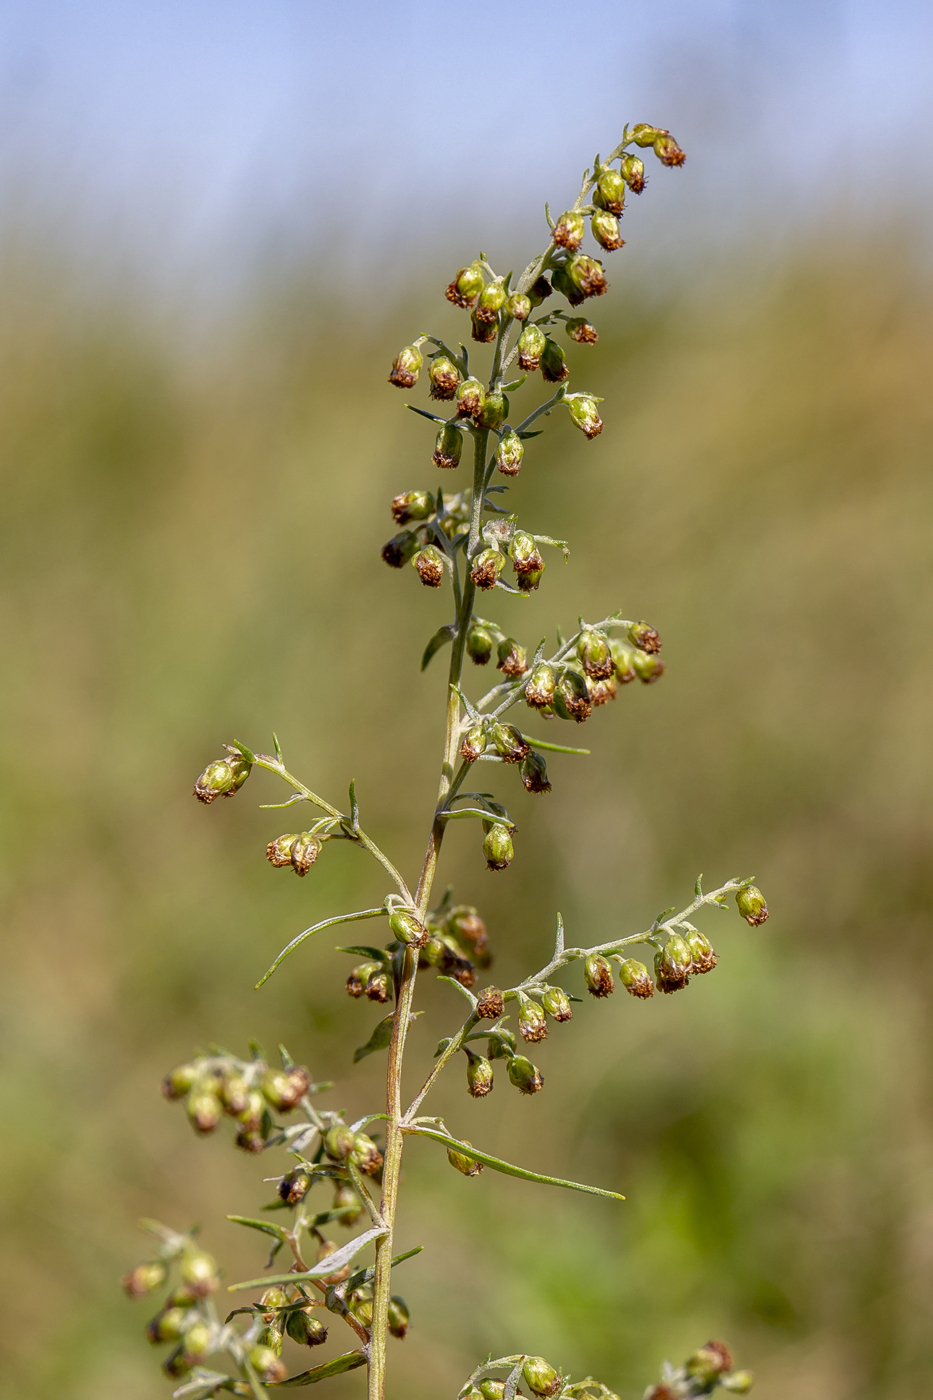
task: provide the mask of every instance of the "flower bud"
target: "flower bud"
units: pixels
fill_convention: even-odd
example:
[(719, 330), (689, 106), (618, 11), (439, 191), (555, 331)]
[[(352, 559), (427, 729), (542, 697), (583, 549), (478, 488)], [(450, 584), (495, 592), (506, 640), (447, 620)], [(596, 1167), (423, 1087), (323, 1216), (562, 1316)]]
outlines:
[(400, 568), (409, 560), (419, 547), (419, 540), (416, 534), (405, 529), (391, 538), (383, 547), (381, 554), (382, 559), (391, 567)]
[(664, 132), (652, 143), (654, 151), (661, 163), (669, 167), (680, 167), (685, 163), (686, 157), (684, 152), (668, 132)]
[(561, 1385), (560, 1376), (547, 1361), (540, 1357), (528, 1357), (523, 1364), (522, 1371), (523, 1378), (534, 1395), (541, 1397), (550, 1397), (556, 1394)]
[(410, 1313), (405, 1300), (398, 1296), (393, 1296), (389, 1298), (388, 1311), (388, 1328), (391, 1335), (399, 1339), (404, 1338), (409, 1330), (410, 1322)]
[(393, 937), (401, 943), (414, 948), (422, 947), (428, 938), (428, 930), (412, 910), (401, 908), (394, 908), (389, 917), (389, 927)]
[(591, 218), (591, 231), (595, 240), (607, 251), (617, 250), (623, 246), (625, 241), (620, 235), (619, 220), (615, 215), (607, 211), (598, 210)]
[(540, 753), (532, 751), (522, 761), (520, 771), (521, 780), (526, 790), (530, 793), (548, 793), (551, 789), (551, 785), (548, 779), (546, 764)]
[(514, 763), (519, 762), (527, 756), (530, 750), (529, 743), (515, 726), (494, 721), (488, 727), (488, 737), (492, 742), (498, 755), (507, 763)]
[(475, 906), (459, 905), (451, 909), (447, 916), (445, 927), (451, 935), (461, 941), (476, 948), (484, 947), (487, 941), (487, 927)]
[(489, 1060), (467, 1049), (467, 1084), (470, 1095), (474, 1097), (484, 1097), (492, 1090), (493, 1086), (494, 1073), (492, 1065)]
[(552, 241), (555, 245), (573, 251), (579, 250), (585, 229), (585, 219), (583, 215), (575, 210), (563, 212), (551, 232)]
[(257, 1090), (252, 1090), (247, 1097), (247, 1103), (244, 1109), (237, 1114), (237, 1120), (246, 1131), (258, 1132), (262, 1126), (267, 1113), (266, 1102), (262, 1094)]
[(527, 704), (531, 707), (537, 709), (543, 709), (549, 707), (554, 701), (558, 677), (554, 667), (548, 663), (542, 661), (533, 666), (527, 683), (524, 689), (524, 696)]
[(510, 430), (501, 437), (495, 452), (496, 463), (499, 471), (508, 476), (517, 475), (520, 469), (524, 453), (524, 445), (518, 434), (514, 430)]
[(562, 988), (556, 987), (548, 987), (542, 998), (542, 1005), (545, 1012), (558, 1022), (564, 1022), (572, 1019), (572, 1010), (569, 998)]
[(362, 996), (368, 980), (371, 974), (379, 969), (381, 964), (366, 962), (353, 968), (347, 978), (346, 985), (346, 990), (351, 997), (358, 998)]
[(251, 1347), (248, 1355), (249, 1363), (258, 1376), (261, 1382), (269, 1384), (277, 1383), (285, 1379), (287, 1375), (287, 1368), (275, 1351), (267, 1345), (258, 1344)]
[(190, 1368), (190, 1364), (185, 1356), (183, 1344), (179, 1344), (162, 1364), (162, 1370), (165, 1375), (174, 1379), (178, 1379), (186, 1375)]
[(630, 995), (642, 999), (648, 999), (654, 995), (654, 986), (645, 965), (637, 960), (629, 958), (622, 961), (619, 966), (620, 981)]
[(448, 422), (438, 433), (432, 460), (435, 465), (441, 468), (453, 469), (457, 467), (461, 458), (463, 438), (461, 430), (452, 422)]
[(161, 1091), (164, 1097), (169, 1100), (177, 1100), (185, 1096), (193, 1086), (198, 1076), (198, 1070), (196, 1064), (186, 1063), (175, 1068), (162, 1080)]
[(660, 136), (668, 133), (663, 129), (657, 128), (645, 123), (637, 123), (630, 133), (630, 138), (640, 147), (645, 148), (653, 145), (654, 141)]
[(203, 1298), (216, 1291), (220, 1283), (215, 1260), (207, 1252), (196, 1249), (188, 1249), (182, 1254), (180, 1264), (180, 1280), (186, 1291), (194, 1298)]
[(584, 298), (605, 294), (608, 288), (602, 265), (599, 261), (586, 254), (579, 253), (575, 255), (569, 262), (566, 269), (569, 280)]
[(520, 367), (528, 372), (538, 369), (547, 340), (543, 331), (535, 323), (525, 326), (518, 340), (519, 360)]
[(128, 1298), (135, 1299), (142, 1297), (160, 1288), (167, 1278), (167, 1267), (160, 1261), (153, 1261), (138, 1265), (127, 1273), (121, 1279), (121, 1285)]
[(268, 1069), (263, 1076), (260, 1085), (260, 1091), (269, 1104), (277, 1110), (287, 1112), (296, 1107), (307, 1092), (310, 1082), (307, 1069), (302, 1066), (295, 1066), (287, 1070), (278, 1070)]
[(578, 344), (591, 345), (598, 341), (598, 334), (594, 326), (584, 317), (577, 317), (566, 320), (565, 328), (569, 337)]
[(266, 852), (268, 860), (276, 867), (284, 867), (291, 864), (293, 848), (298, 839), (298, 833), (292, 833), (279, 836), (267, 845)]
[(350, 1159), (364, 1175), (374, 1175), (381, 1169), (383, 1162), (383, 1156), (370, 1137), (364, 1133), (358, 1131), (354, 1136), (354, 1145), (350, 1155)]
[(310, 832), (304, 832), (299, 834), (292, 847), (291, 852), (290, 862), (296, 874), (301, 877), (305, 876), (317, 859), (321, 848), (320, 839)]
[(444, 557), (434, 545), (428, 545), (417, 553), (411, 561), (413, 566), (419, 574), (422, 584), (429, 587), (440, 587), (444, 577)]
[[(506, 559), (500, 550), (488, 546), (482, 550), (475, 556), (471, 570), (470, 576), (475, 586), (484, 591), (494, 587), (505, 565)], [(491, 653), (491, 646), (492, 638), (490, 637), (490, 650), (478, 664), (486, 664)]]
[(489, 824), (483, 843), (483, 852), (489, 870), (498, 871), (505, 869), (512, 861), (514, 854), (512, 838), (509, 828), (500, 823), (493, 822)]
[(699, 931), (694, 929), (687, 932), (685, 940), (692, 956), (692, 972), (702, 974), (709, 972), (717, 965), (718, 956), (704, 935)]
[(209, 1089), (196, 1087), (188, 1097), (185, 1108), (188, 1118), (199, 1134), (206, 1135), (214, 1131), (220, 1122), (223, 1114), (222, 1104), (216, 1094)]
[(495, 318), (489, 319), (481, 317), (475, 309), (471, 315), (471, 335), (473, 340), (481, 344), (488, 344), (493, 342), (497, 335), (497, 322)]
[(759, 889), (752, 884), (736, 892), (736, 903), (742, 917), (753, 927), (761, 925), (768, 917), (769, 911), (765, 900)]
[(617, 685), (613, 677), (596, 680), (587, 677), (588, 694), (594, 708), (615, 699), (617, 692)]
[(516, 677), (524, 674), (528, 669), (525, 649), (519, 645), (515, 639), (508, 637), (500, 642), (497, 649), (497, 669), (509, 677)]
[(637, 678), (637, 674), (632, 664), (632, 650), (616, 639), (611, 639), (610, 644), (610, 649), (614, 664), (614, 674), (619, 683), (624, 685), (632, 682)]
[(597, 679), (603, 679), (612, 675), (614, 667), (608, 639), (602, 632), (592, 628), (583, 628), (577, 646), (577, 651), (587, 676)]
[(659, 635), (655, 628), (646, 622), (632, 622), (628, 629), (628, 637), (633, 646), (646, 653), (653, 654), (660, 652), (662, 645)]
[(485, 750), (486, 744), (486, 735), (484, 723), (480, 723), (471, 727), (462, 741), (460, 747), (460, 753), (464, 760), (469, 763), (475, 762)]
[(693, 965), (691, 952), (684, 938), (676, 933), (672, 933), (668, 938), (662, 951), (655, 955), (655, 978), (658, 990), (666, 994), (670, 994), (687, 986)]
[(581, 429), (588, 439), (592, 439), (603, 431), (603, 423), (598, 412), (597, 405), (602, 399), (584, 392), (570, 395), (566, 395), (562, 402), (567, 406), (574, 425)]
[(517, 1042), (515, 1035), (504, 1027), (500, 1027), (489, 1038), (486, 1046), (489, 1060), (506, 1059), (511, 1059), (512, 1055), (516, 1050)]
[[(479, 1382), (479, 1393), (483, 1398), (483, 1400), (503, 1400), (505, 1385), (503, 1381), (492, 1377), (488, 1377)], [(471, 1396), (467, 1396), (465, 1400), (471, 1400)]]
[(213, 1349), (212, 1343), (213, 1339), (212, 1329), (207, 1322), (198, 1320), (187, 1328), (183, 1336), (184, 1361), (190, 1366), (196, 1365), (210, 1354)]
[(620, 172), (630, 191), (635, 194), (639, 194), (643, 192), (646, 182), (644, 174), (644, 164), (640, 157), (633, 154), (625, 154), (620, 163)]
[(745, 1394), (751, 1390), (754, 1382), (754, 1376), (752, 1372), (747, 1370), (742, 1370), (721, 1377), (719, 1383), (725, 1390), (732, 1393)]
[(656, 655), (650, 655), (642, 651), (637, 650), (632, 653), (632, 666), (639, 680), (646, 685), (656, 682), (665, 673), (665, 663)]
[(225, 1110), (229, 1115), (236, 1116), (247, 1107), (249, 1099), (249, 1085), (245, 1077), (238, 1071), (228, 1066), (224, 1071), (219, 1088), (219, 1094)]
[(601, 210), (607, 211), (618, 218), (623, 212), (626, 189), (626, 185), (622, 173), (612, 168), (608, 168), (600, 175), (593, 192), (593, 203)]
[(277, 1188), (279, 1197), (289, 1205), (299, 1204), (304, 1198), (313, 1184), (314, 1179), (304, 1167), (297, 1167), (285, 1175), (279, 1183)]
[(543, 1077), (540, 1072), (526, 1057), (519, 1055), (513, 1055), (508, 1061), (508, 1075), (510, 1082), (524, 1094), (530, 1095), (538, 1092), (543, 1086)]
[(289, 1337), (298, 1344), (313, 1347), (321, 1344), (327, 1340), (328, 1329), (311, 1311), (303, 1309), (292, 1309), (287, 1315), (285, 1329)]
[(507, 301), (507, 294), (500, 279), (486, 285), (480, 294), (474, 310), (474, 317), (481, 322), (495, 323), (499, 313)]
[(506, 314), (515, 320), (524, 321), (531, 312), (532, 306), (530, 298), (524, 294), (516, 292), (510, 295), (506, 304)]
[(453, 399), (462, 378), (460, 373), (449, 357), (443, 354), (439, 354), (432, 359), (429, 366), (430, 392), (430, 397), (437, 400), (447, 401)]
[(181, 1307), (168, 1307), (151, 1319), (146, 1328), (146, 1338), (153, 1345), (164, 1342), (176, 1342), (182, 1338), (191, 1310)]
[(540, 275), (529, 290), (528, 295), (530, 301), (533, 307), (537, 307), (552, 294), (552, 288), (546, 276)]
[(591, 954), (585, 959), (584, 968), (584, 973), (587, 990), (596, 998), (605, 998), (614, 991), (614, 982), (610, 964), (605, 958), (598, 954)]
[(207, 765), (198, 778), (193, 791), (198, 800), (206, 804), (212, 803), (216, 797), (230, 795), (237, 789), (236, 776), (230, 761), (226, 759), (218, 759)]
[[(447, 1152), (449, 1163), (465, 1176), (474, 1177), (480, 1174), (483, 1169), (483, 1163), (451, 1147)], [(461, 1146), (469, 1147), (471, 1143), (464, 1141)]]
[(344, 1211), (340, 1222), (349, 1228), (363, 1216), (364, 1209), (353, 1187), (344, 1182), (337, 1185), (333, 1202), (333, 1209)]
[(547, 336), (541, 358), (541, 367), (542, 377), (545, 382), (558, 383), (562, 382), (568, 378), (569, 373), (564, 352), (560, 346)]
[(389, 382), (397, 387), (412, 388), (417, 381), (423, 362), (423, 356), (420, 350), (413, 344), (402, 349), (394, 360), (389, 378)]
[(473, 663), (477, 665), (486, 665), (491, 657), (494, 643), (492, 634), (484, 625), (474, 620), (471, 624), (467, 634), (466, 647), (467, 654)]
[(372, 1325), (374, 1306), (372, 1297), (369, 1293), (354, 1297), (350, 1307), (352, 1313), (364, 1328), (370, 1329)]
[(509, 416), (509, 401), (507, 396), (498, 388), (487, 393), (482, 408), (474, 419), (478, 427), (489, 429), (498, 429)]
[(586, 298), (570, 278), (566, 265), (555, 268), (552, 273), (552, 280), (553, 288), (566, 298), (572, 307), (580, 306)]
[(389, 1001), (391, 985), (388, 972), (383, 968), (379, 968), (371, 973), (365, 985), (365, 995), (369, 1000), (379, 1004), (384, 1004)]
[(266, 1141), (262, 1131), (249, 1129), (240, 1126), (234, 1139), (234, 1145), (244, 1151), (254, 1154), (260, 1153), (265, 1149)]
[(529, 533), (520, 530), (515, 532), (508, 549), (514, 571), (518, 577), (518, 586), (524, 590), (523, 579), (536, 579), (531, 586), (536, 587), (544, 568), (544, 562), (533, 538)]
[(411, 521), (423, 521), (435, 513), (435, 499), (429, 492), (416, 490), (398, 494), (394, 497), (391, 504), (391, 513), (398, 524), (403, 525)]
[(555, 709), (561, 717), (568, 717), (579, 723), (584, 722), (592, 713), (592, 704), (585, 679), (579, 672), (566, 668), (561, 673), (554, 698)]
[(529, 999), (523, 999), (520, 1007), (518, 1023), (519, 1032), (526, 1042), (538, 1042), (547, 1036), (547, 1023), (543, 1009), (539, 1004)]
[(730, 1370), (732, 1366), (731, 1352), (724, 1342), (711, 1341), (693, 1353), (688, 1359), (684, 1368), (688, 1377), (699, 1381), (702, 1385), (711, 1387), (718, 1379), (721, 1374)]
[(477, 261), (467, 267), (461, 269), (446, 290), (445, 295), (454, 304), (462, 308), (468, 308), (472, 306), (483, 289), (485, 282), (484, 274)]
[(351, 1129), (343, 1124), (335, 1124), (324, 1134), (323, 1145), (325, 1153), (331, 1160), (339, 1162), (345, 1161), (353, 1152), (355, 1145), (355, 1135)]
[(485, 390), (479, 380), (472, 376), (463, 381), (456, 393), (457, 416), (463, 418), (474, 418), (478, 416), (482, 408), (485, 398)]
[(481, 992), (477, 1001), (476, 1012), (480, 1018), (495, 1020), (504, 1013), (504, 1002), (503, 995), (500, 989), (494, 986), (489, 986)]

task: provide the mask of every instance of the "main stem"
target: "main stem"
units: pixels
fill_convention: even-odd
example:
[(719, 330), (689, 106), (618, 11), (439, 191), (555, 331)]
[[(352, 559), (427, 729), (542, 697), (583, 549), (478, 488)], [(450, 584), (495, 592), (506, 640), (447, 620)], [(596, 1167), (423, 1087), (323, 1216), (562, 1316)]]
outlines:
[[(376, 1244), (373, 1315), (369, 1349), (368, 1400), (384, 1400), (389, 1301), (391, 1292), (391, 1264), (403, 1143), (401, 1078), (405, 1041), (413, 1002), (418, 960), (418, 951), (406, 950), (397, 992), (396, 1007), (388, 1058), (386, 1111), (388, 1115), (381, 1204), (381, 1215), (387, 1231)], [(444, 753), (434, 818), (414, 900), (422, 919), (427, 910), (446, 823), (439, 815), (448, 796), (457, 766), (460, 711), (457, 689), (460, 685), (467, 637), (472, 616), (475, 588), (468, 571), (465, 578), (449, 668)], [(469, 540), (466, 555), (468, 564), (480, 537), (483, 508), (488, 430), (474, 433), (473, 491)]]

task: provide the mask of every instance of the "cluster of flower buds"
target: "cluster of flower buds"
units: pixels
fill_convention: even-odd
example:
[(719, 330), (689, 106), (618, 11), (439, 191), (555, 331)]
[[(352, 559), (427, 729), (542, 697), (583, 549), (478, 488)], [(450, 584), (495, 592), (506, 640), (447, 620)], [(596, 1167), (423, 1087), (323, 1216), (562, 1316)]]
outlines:
[[(346, 1301), (349, 1311), (360, 1325), (368, 1331), (371, 1329), (373, 1314), (373, 1288), (364, 1284), (347, 1292)], [(388, 1311), (388, 1331), (391, 1336), (401, 1339), (406, 1336), (410, 1326), (410, 1313), (404, 1298), (394, 1295), (389, 1298)]]
[[(471, 579), (477, 588), (484, 591), (496, 587), (507, 563), (511, 563), (515, 585), (520, 592), (530, 592), (537, 589), (545, 568), (545, 563), (538, 546), (545, 543), (567, 552), (566, 545), (547, 536), (533, 534), (517, 527), (515, 517), (504, 517), (489, 522), (484, 526), (482, 535), (483, 545), (471, 559)], [(485, 664), (491, 654), (491, 646), (484, 656), (472, 658), (480, 664)], [(495, 632), (493, 625), (476, 621), (479, 625)], [(502, 638), (502, 632), (496, 632), (497, 637)]]
[(172, 1379), (182, 1376), (209, 1356), (226, 1348), (226, 1332), (216, 1321), (204, 1304), (220, 1286), (220, 1277), (214, 1258), (196, 1245), (192, 1232), (181, 1235), (153, 1221), (142, 1222), (158, 1238), (157, 1257), (130, 1270), (121, 1281), (127, 1296), (137, 1300), (162, 1289), (174, 1274), (176, 1281), (168, 1293), (160, 1309), (146, 1326), (146, 1336), (152, 1345), (171, 1344), (173, 1348), (162, 1368)]
[(579, 635), (574, 654), (565, 657), (558, 662), (539, 660), (530, 667), (523, 688), (523, 696), (527, 705), (546, 718), (554, 716), (579, 723), (589, 718), (594, 708), (616, 698), (618, 685), (639, 679), (646, 684), (658, 679), (664, 672), (664, 665), (657, 654), (661, 644), (656, 631), (645, 623), (634, 623), (628, 630), (629, 645), (593, 627), (584, 626)]
[[(461, 493), (446, 497), (440, 492), (435, 496), (428, 492), (415, 490), (401, 493), (392, 499), (391, 510), (396, 523), (406, 526), (414, 524), (415, 529), (405, 528), (391, 538), (382, 549), (382, 558), (391, 567), (400, 568), (409, 561), (427, 587), (438, 587), (442, 583), (447, 562), (446, 547), (468, 523), (469, 507), (466, 497)], [(445, 548), (441, 549), (434, 541), (440, 539)]]
[(640, 122), (634, 127), (631, 134), (632, 138), (639, 147), (644, 148), (651, 146), (660, 162), (669, 167), (679, 167), (685, 163), (686, 156), (668, 130), (654, 127)]
[(198, 1134), (207, 1135), (216, 1129), (225, 1114), (237, 1123), (236, 1146), (250, 1152), (261, 1152), (275, 1129), (273, 1114), (293, 1111), (313, 1088), (306, 1068), (291, 1063), (283, 1052), (283, 1068), (272, 1068), (260, 1057), (246, 1062), (222, 1052), (206, 1056), (200, 1056), (173, 1069), (163, 1080), (162, 1093), (170, 1100), (183, 1100), (187, 1117)]
[[(472, 1097), (485, 1097), (492, 1090), (494, 1083), (494, 1060), (506, 1060), (509, 1082), (523, 1094), (534, 1094), (543, 1087), (543, 1075), (531, 1061), (518, 1052), (516, 1035), (503, 1024), (499, 1024), (505, 1005), (504, 995), (498, 987), (491, 986), (484, 989), (477, 998), (476, 1013), (481, 1020), (492, 1020), (498, 1023), (488, 1031), (477, 1029), (467, 1037), (470, 1043), (486, 1039), (486, 1056), (479, 1054), (466, 1043), (463, 1047), (467, 1062), (467, 1088)], [(559, 988), (548, 988), (539, 1004), (530, 997), (521, 997), (518, 1029), (526, 1042), (535, 1043), (547, 1034), (545, 1012), (556, 1021), (569, 1020), (572, 1013), (567, 995)], [(442, 1040), (439, 1051), (449, 1043)]]
[(326, 834), (317, 834), (311, 830), (299, 833), (286, 833), (276, 838), (267, 845), (266, 852), (267, 858), (273, 866), (280, 868), (290, 866), (298, 876), (305, 876), (317, 859), (321, 849), (322, 842), (328, 838)]
[(401, 952), (408, 946), (418, 949), (418, 968), (434, 968), (439, 974), (451, 977), (469, 989), (475, 985), (477, 968), (488, 968), (492, 962), (486, 925), (474, 906), (449, 904), (449, 890), (440, 905), (426, 914), (423, 923), (413, 911), (401, 908), (393, 909), (389, 921), (394, 938), (384, 949), (369, 946), (348, 948), (343, 951), (366, 955), (367, 960), (353, 967), (346, 981), (347, 993), (354, 998), (365, 996), (372, 1001), (383, 1004), (393, 997)]
[(219, 796), (229, 797), (234, 795), (242, 786), (249, 774), (251, 766), (249, 759), (235, 747), (225, 745), (227, 756), (210, 762), (196, 780), (193, 793), (198, 800), (208, 805)]
[[(620, 1400), (607, 1386), (589, 1377), (577, 1382), (563, 1375), (541, 1356), (509, 1356), (496, 1361), (487, 1361), (460, 1392), (459, 1400), (504, 1400), (506, 1381), (484, 1373), (495, 1369), (511, 1373), (519, 1371), (515, 1395), (526, 1394), (539, 1400)], [(645, 1391), (644, 1400), (691, 1400), (695, 1397), (710, 1395), (719, 1387), (730, 1393), (745, 1394), (752, 1390), (753, 1378), (751, 1372), (734, 1370), (730, 1350), (723, 1342), (711, 1341), (692, 1354), (683, 1366), (676, 1368), (667, 1363), (662, 1367), (662, 1380)]]
[(733, 1369), (733, 1359), (729, 1347), (723, 1342), (713, 1340), (696, 1350), (682, 1366), (676, 1368), (667, 1363), (663, 1366), (661, 1380), (646, 1390), (644, 1400), (691, 1400), (695, 1397), (710, 1395), (719, 1388), (734, 1394), (746, 1394), (752, 1389), (754, 1377), (750, 1371)]

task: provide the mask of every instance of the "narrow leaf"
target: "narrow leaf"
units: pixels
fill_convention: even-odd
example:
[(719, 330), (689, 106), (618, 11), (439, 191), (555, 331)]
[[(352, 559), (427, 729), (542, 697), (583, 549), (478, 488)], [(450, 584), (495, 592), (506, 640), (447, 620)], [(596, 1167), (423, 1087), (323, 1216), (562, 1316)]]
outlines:
[(372, 960), (380, 961), (384, 962), (388, 961), (388, 956), (384, 949), (380, 949), (370, 945), (351, 945), (338, 947), (334, 950), (339, 951), (352, 955), (366, 957)]
[(447, 420), (435, 414), (417, 407), (416, 405), (407, 404), (406, 407), (417, 414), (437, 423), (444, 424)]
[(277, 735), (274, 731), (272, 736), (273, 740), (273, 745), (276, 756), (279, 762), (283, 763), (283, 758), (281, 746)]
[(172, 1392), (172, 1400), (205, 1400), (223, 1390), (230, 1391), (232, 1384), (231, 1378), (225, 1374), (196, 1368), (185, 1383)]
[(525, 738), (531, 743), (534, 748), (548, 751), (587, 756), (592, 752), (588, 749), (559, 745), (544, 741), (539, 740), (525, 734)]
[(394, 1012), (377, 1024), (366, 1044), (356, 1049), (353, 1058), (353, 1063), (358, 1063), (364, 1058), (371, 1054), (388, 1048), (391, 1041), (392, 1030), (394, 1019)]
[(404, 1131), (431, 1138), (443, 1144), (448, 1148), (459, 1148), (467, 1155), (502, 1173), (522, 1179), (552, 1185), (622, 1201), (626, 1198), (621, 1194), (593, 1186), (540, 1174), (505, 1162), (441, 1132), (419, 1126), (404, 1128)]
[[(375, 1275), (374, 1265), (351, 1275), (346, 1281), (344, 1288), (345, 1293), (351, 1293), (353, 1289), (365, 1286), (373, 1282)], [(422, 1252), (424, 1247), (418, 1246), (392, 1258), (390, 1266), (392, 1268)]]
[(351, 810), (351, 826), (353, 831), (359, 830), (359, 806), (356, 793), (355, 779), (351, 779), (349, 786), (349, 799)]
[(235, 748), (251, 764), (255, 762), (255, 756), (249, 748), (238, 741), (234, 740), (230, 747)]
[(285, 1388), (306, 1386), (351, 1370), (366, 1364), (366, 1358), (362, 1351), (353, 1351), (334, 1358), (318, 1366), (277, 1383), (271, 1383), (271, 1388)]
[(266, 1276), (227, 1286), (229, 1291), (238, 1291), (275, 1284), (297, 1283), (322, 1277), (337, 1272), (350, 1263), (357, 1253), (369, 1244), (386, 1233), (385, 1228), (377, 1225), (364, 1232), (305, 1272), (295, 1272), (274, 1276)]
[(302, 942), (308, 937), (324, 928), (338, 924), (384, 915), (388, 912), (383, 905), (377, 908), (331, 917), (316, 924), (303, 931), (282, 950), (256, 985), (256, 991), (267, 981), (286, 957)]
[(695, 897), (701, 898), (703, 893), (702, 888), (702, 872), (697, 878), (695, 885)]
[(466, 807), (452, 810), (448, 809), (439, 813), (437, 818), (447, 820), (465, 818), (481, 818), (487, 820), (493, 819), (513, 830), (515, 825), (509, 818), (501, 817), (489, 808)]
[(287, 1242), (288, 1233), (284, 1228), (272, 1222), (234, 1215), (227, 1215), (228, 1221), (255, 1229), (273, 1237), (281, 1243)]
[(428, 642), (422, 657), (421, 670), (425, 670), (433, 658), (442, 647), (453, 640), (457, 629), (452, 625), (448, 624), (439, 628)]
[(557, 918), (557, 929), (554, 953), (554, 959), (560, 958), (564, 951), (564, 925), (562, 916), (558, 911)]

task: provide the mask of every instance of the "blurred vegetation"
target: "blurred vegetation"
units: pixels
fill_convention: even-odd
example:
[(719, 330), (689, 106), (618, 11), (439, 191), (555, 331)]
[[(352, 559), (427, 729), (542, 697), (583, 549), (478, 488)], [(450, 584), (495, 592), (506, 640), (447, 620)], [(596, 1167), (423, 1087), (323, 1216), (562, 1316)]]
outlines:
[[(757, 874), (773, 912), (755, 932), (732, 915), (703, 924), (721, 952), (719, 969), (676, 998), (587, 1004), (540, 1049), (546, 1091), (523, 1101), (502, 1082), (488, 1101), (467, 1099), (458, 1069), (436, 1097), (451, 1126), (493, 1153), (626, 1191), (624, 1207), (494, 1177), (460, 1178), (430, 1143), (407, 1148), (401, 1242), (427, 1246), (398, 1282), (413, 1309), (413, 1332), (391, 1355), (394, 1394), (451, 1395), (483, 1354), (528, 1348), (637, 1397), (662, 1360), (722, 1335), (759, 1375), (758, 1400), (907, 1400), (933, 1380), (933, 1086), (930, 1079), (933, 600), (929, 523), (933, 506), (931, 290), (908, 244), (853, 245), (828, 237), (773, 264), (720, 269), (690, 296), (637, 286), (637, 250), (615, 273), (623, 292), (602, 311), (600, 355), (571, 349), (577, 385), (606, 395), (604, 435), (590, 445), (563, 418), (530, 448), (512, 496), (525, 524), (569, 538), (574, 550), (530, 600), (501, 599), (502, 617), (531, 646), (552, 626), (622, 606), (661, 629), (669, 673), (656, 688), (629, 687), (583, 731), (592, 759), (552, 758), (553, 795), (529, 800), (499, 774), (520, 827), (510, 874), (487, 875), (472, 825), (451, 831), (440, 877), (487, 916), (503, 982), (541, 961), (561, 908), (575, 942), (636, 928), (690, 893), (696, 875)], [(384, 382), (392, 353), (420, 327), (462, 335), (458, 314), (437, 296), (376, 313), (327, 301), (314, 285), (261, 291), (204, 346), (128, 295), (88, 288), (37, 258), (9, 264), (0, 379), (3, 785), (2, 1191), (7, 1382), (30, 1400), (149, 1400), (169, 1391), (141, 1334), (147, 1311), (120, 1296), (116, 1276), (145, 1253), (134, 1220), (145, 1213), (182, 1227), (195, 1220), (233, 1278), (254, 1272), (263, 1248), (223, 1219), (263, 1202), (262, 1167), (217, 1137), (200, 1143), (157, 1092), (160, 1075), (201, 1043), (278, 1042), (338, 1085), (330, 1104), (378, 1109), (381, 1064), (349, 1065), (378, 1012), (342, 994), (348, 963), (327, 937), (305, 948), (257, 995), (250, 987), (281, 945), (315, 918), (383, 896), (375, 865), (337, 847), (300, 883), (262, 858), (281, 818), (256, 806), (279, 797), (267, 776), (207, 812), (190, 799), (193, 777), (227, 737), (266, 747), (275, 727), (293, 769), (337, 802), (356, 776), (366, 824), (409, 871), (420, 860), (440, 752), (444, 666), (417, 673), (422, 642), (446, 616), (446, 602), (379, 562), (393, 492), (435, 483), (430, 430)], [(422, 1062), (461, 1013), (453, 992), (428, 985), (412, 1048)], [(355, 1375), (333, 1383), (335, 1400), (359, 1392)]]

